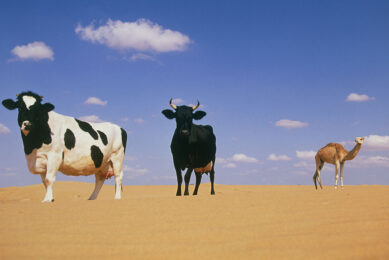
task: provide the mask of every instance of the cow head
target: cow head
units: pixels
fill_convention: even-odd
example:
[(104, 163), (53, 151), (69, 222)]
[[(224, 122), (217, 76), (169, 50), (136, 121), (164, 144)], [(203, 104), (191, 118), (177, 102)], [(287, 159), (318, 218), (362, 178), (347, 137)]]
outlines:
[(30, 132), (40, 128), (42, 125), (47, 124), (48, 118), (48, 113), (55, 108), (52, 104), (48, 103), (41, 104), (42, 97), (30, 91), (26, 92), (23, 92), (17, 95), (17, 100), (15, 101), (11, 99), (6, 99), (2, 101), (3, 106), (10, 110), (18, 109), (18, 123), (22, 132), (26, 137)]
[(183, 105), (184, 106), (177, 106), (172, 103), (172, 99), (171, 98), (169, 103), (170, 105), (174, 110), (175, 111), (168, 109), (162, 111), (162, 112), (168, 119), (172, 119), (175, 118), (176, 120), (177, 127), (176, 131), (182, 136), (189, 136), (190, 134), (193, 122), (193, 119), (198, 120), (202, 118), (206, 115), (206, 112), (202, 111), (198, 111), (194, 112), (193, 111), (197, 109), (200, 105), (199, 100), (196, 105), (192, 107)]

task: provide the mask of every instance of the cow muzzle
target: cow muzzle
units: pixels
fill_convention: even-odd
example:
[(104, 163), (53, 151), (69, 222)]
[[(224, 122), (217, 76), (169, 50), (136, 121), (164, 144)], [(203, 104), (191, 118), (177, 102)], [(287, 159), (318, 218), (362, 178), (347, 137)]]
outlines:
[(21, 130), (24, 135), (26, 136), (30, 133), (32, 124), (28, 121), (24, 121), (21, 126)]
[(181, 133), (183, 136), (188, 136), (189, 135), (189, 131), (187, 130), (182, 130)]

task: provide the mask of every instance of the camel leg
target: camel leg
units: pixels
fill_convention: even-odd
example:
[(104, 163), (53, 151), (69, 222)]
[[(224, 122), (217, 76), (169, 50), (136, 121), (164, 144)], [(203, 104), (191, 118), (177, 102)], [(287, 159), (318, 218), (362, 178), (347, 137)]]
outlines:
[(335, 184), (334, 188), (337, 189), (338, 183), (337, 185), (338, 181), (339, 175), (338, 176), (339, 172), (339, 165), (340, 167), (339, 161), (336, 161), (335, 164)]
[(319, 181), (320, 188), (322, 189), (321, 179), (320, 176), (320, 172), (324, 164), (323, 160), (322, 162), (321, 159), (317, 156), (315, 156), (316, 165), (316, 169), (315, 173), (313, 177), (314, 185), (315, 183), (315, 187), (317, 190), (317, 181)]
[(322, 189), (321, 176), (321, 166), (320, 169), (317, 171), (318, 175), (317, 174), (318, 177), (317, 178), (321, 189)]
[(316, 170), (313, 176), (314, 186), (315, 184), (315, 188), (317, 191), (317, 177), (318, 175), (317, 170)]
[(341, 188), (343, 189), (344, 188), (343, 181), (343, 174), (344, 162), (340, 164), (340, 176)]

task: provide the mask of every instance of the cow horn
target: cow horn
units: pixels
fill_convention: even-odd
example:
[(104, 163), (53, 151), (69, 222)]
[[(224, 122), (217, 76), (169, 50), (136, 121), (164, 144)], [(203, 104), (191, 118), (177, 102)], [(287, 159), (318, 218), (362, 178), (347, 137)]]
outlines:
[(17, 98), (19, 95), (20, 94), (16, 94)]
[(43, 99), (43, 96), (40, 96), (41, 99)]
[(197, 101), (197, 105), (193, 106), (192, 108), (193, 110), (197, 109), (200, 105), (200, 103), (198, 99)]
[(169, 102), (170, 106), (174, 109), (176, 110), (177, 108), (177, 106), (172, 103), (172, 97)]

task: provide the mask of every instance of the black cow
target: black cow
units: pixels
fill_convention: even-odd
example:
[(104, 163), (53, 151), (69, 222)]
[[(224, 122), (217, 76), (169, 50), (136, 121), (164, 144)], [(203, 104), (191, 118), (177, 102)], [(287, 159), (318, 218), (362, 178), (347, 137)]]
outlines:
[(196, 125), (192, 123), (193, 119), (198, 120), (202, 118), (207, 114), (203, 111), (197, 111), (193, 113), (193, 111), (199, 107), (200, 103), (192, 107), (186, 106), (177, 106), (173, 104), (171, 99), (169, 103), (170, 105), (175, 111), (167, 109), (161, 112), (169, 119), (175, 118), (177, 126), (172, 139), (171, 146), (171, 151), (173, 156), (174, 166), (176, 171), (178, 186), (176, 195), (180, 197), (181, 193), (182, 175), (181, 171), (187, 168), (187, 171), (185, 175), (185, 190), (184, 195), (189, 195), (188, 187), (192, 171), (194, 169), (196, 176), (196, 186), (193, 195), (197, 195), (198, 190), (203, 173), (210, 173), (211, 189), (211, 194), (215, 195), (214, 186), (214, 168), (216, 152), (216, 138), (213, 132), (213, 128), (208, 125)]

